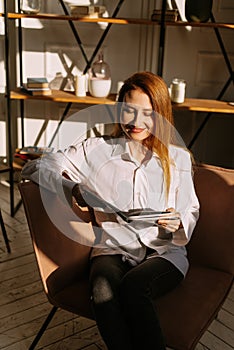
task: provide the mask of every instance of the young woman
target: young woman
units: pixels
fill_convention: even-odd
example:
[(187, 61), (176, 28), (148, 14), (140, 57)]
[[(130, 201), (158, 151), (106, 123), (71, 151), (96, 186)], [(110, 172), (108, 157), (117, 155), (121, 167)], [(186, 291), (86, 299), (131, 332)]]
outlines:
[[(160, 350), (165, 349), (164, 340), (154, 303), (155, 298), (161, 296), (177, 286), (183, 279), (188, 269), (185, 246), (191, 236), (198, 217), (199, 207), (192, 180), (192, 166), (190, 154), (186, 149), (175, 144), (176, 133), (173, 126), (172, 108), (167, 86), (161, 78), (149, 72), (141, 72), (135, 74), (126, 80), (120, 91), (117, 109), (118, 119), (112, 137), (94, 137), (73, 145), (63, 152), (59, 152), (27, 164), (23, 170), (23, 177), (33, 180), (55, 192), (61, 187), (69, 201), (73, 195), (77, 200), (82, 192), (87, 203), (93, 206), (97, 224), (99, 228), (91, 256), (90, 265), (90, 283), (92, 304), (98, 327), (108, 349), (113, 350), (149, 349)], [(133, 213), (133, 209), (137, 209), (142, 215), (135, 220), (130, 221), (123, 218), (121, 212)], [(143, 217), (144, 209), (160, 212), (157, 217)], [(100, 202), (86, 195), (87, 190), (101, 198)], [(61, 175), (66, 174), (66, 179)]]

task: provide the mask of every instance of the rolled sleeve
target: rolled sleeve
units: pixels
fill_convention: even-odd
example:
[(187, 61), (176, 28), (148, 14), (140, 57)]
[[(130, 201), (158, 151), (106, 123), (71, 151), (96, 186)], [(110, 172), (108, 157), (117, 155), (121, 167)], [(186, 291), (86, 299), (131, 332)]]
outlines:
[(62, 200), (66, 199), (71, 205), (72, 201), (72, 190), (75, 184), (82, 182), (82, 174), (80, 171), (80, 166), (84, 159), (83, 148), (81, 144), (77, 146), (69, 147), (69, 149), (62, 152), (62, 151), (44, 156), (36, 160), (30, 161), (23, 167), (22, 171), (22, 175), (23, 179), (27, 179), (32, 181), (36, 183), (54, 193), (57, 193)]

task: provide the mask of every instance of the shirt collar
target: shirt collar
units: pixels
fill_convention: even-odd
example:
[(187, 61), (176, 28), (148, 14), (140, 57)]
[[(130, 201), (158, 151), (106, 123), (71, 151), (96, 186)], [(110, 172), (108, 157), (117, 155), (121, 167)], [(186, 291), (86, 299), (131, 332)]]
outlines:
[[(112, 156), (114, 157), (117, 156), (121, 156), (122, 160), (133, 161), (129, 148), (128, 141), (129, 140), (125, 137), (121, 137), (114, 140), (116, 140), (116, 144), (115, 142), (112, 152)], [(154, 152), (152, 154), (152, 158), (159, 158), (158, 154)]]
[(117, 156), (125, 154), (129, 154), (130, 152), (129, 153), (128, 141), (125, 137), (122, 137), (114, 139), (114, 146), (112, 152), (112, 157)]

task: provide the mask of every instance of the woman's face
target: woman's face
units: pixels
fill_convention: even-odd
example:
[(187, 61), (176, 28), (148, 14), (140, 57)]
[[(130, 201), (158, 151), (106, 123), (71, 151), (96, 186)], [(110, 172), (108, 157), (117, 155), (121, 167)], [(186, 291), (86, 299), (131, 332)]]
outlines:
[(132, 90), (126, 94), (125, 99), (122, 106), (121, 113), (120, 122), (123, 130), (128, 137), (136, 141), (142, 142), (152, 134), (154, 130), (155, 124), (154, 120), (156, 115), (152, 109), (152, 106), (148, 95), (144, 93), (141, 89), (135, 89), (137, 90)]

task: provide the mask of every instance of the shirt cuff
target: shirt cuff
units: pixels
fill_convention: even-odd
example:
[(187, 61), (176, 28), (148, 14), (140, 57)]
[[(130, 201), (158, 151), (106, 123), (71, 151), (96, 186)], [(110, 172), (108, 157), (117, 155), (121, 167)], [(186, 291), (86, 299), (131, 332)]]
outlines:
[(182, 228), (184, 227), (180, 228), (176, 231), (172, 233), (172, 243), (175, 245), (180, 246), (184, 246), (188, 243), (188, 239), (185, 232), (184, 228)]

